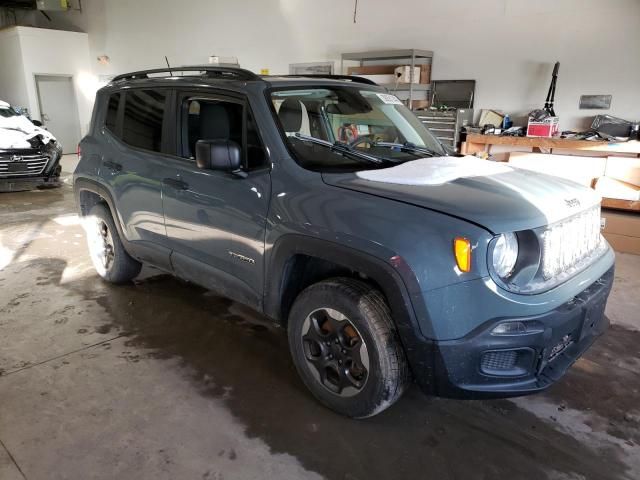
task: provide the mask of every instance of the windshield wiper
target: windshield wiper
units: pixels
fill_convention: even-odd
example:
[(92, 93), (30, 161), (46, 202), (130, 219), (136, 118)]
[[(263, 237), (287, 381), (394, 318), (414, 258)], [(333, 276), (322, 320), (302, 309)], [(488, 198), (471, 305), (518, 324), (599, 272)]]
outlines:
[(421, 147), (414, 144), (410, 142), (401, 143), (387, 142), (377, 142), (372, 145), (381, 147), (396, 148), (402, 152), (409, 153), (418, 153), (426, 155), (433, 157), (438, 156), (447, 156), (446, 152), (440, 153), (426, 147)]
[(350, 155), (356, 159), (364, 161), (368, 163), (381, 164), (386, 162), (387, 160), (383, 159), (360, 152), (354, 149), (348, 145), (343, 143), (337, 142), (334, 143), (311, 136), (298, 133), (294, 133), (294, 138), (295, 138), (312, 143), (325, 146), (331, 150), (343, 154)]

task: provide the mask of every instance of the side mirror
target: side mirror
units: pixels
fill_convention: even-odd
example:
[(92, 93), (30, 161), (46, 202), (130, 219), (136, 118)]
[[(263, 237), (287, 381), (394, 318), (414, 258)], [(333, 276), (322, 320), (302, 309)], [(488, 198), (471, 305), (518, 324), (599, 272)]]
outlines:
[(32, 120), (32, 124), (38, 127), (42, 127), (43, 125), (41, 121), (37, 120)]
[(197, 140), (195, 148), (196, 165), (201, 169), (219, 170), (231, 172), (239, 170), (241, 166), (241, 149), (239, 145), (232, 140)]

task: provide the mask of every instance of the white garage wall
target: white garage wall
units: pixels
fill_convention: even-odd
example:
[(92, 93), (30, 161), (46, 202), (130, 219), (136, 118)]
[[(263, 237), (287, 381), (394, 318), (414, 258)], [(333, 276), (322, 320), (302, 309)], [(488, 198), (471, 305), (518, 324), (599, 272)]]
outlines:
[(25, 74), (30, 106), (33, 118), (40, 118), (40, 112), (38, 103), (35, 76), (39, 74), (54, 75), (69, 75), (73, 77), (73, 81), (82, 135), (87, 132), (90, 121), (93, 99), (97, 85), (95, 78), (92, 73), (89, 58), (88, 35), (84, 33), (69, 32), (35, 28), (18, 27), (20, 34), (20, 39), (23, 56)]
[[(597, 111), (579, 111), (578, 104), (580, 94), (613, 94), (612, 108), (608, 113), (630, 119), (640, 119), (640, 97), (638, 86), (640, 79), (640, 0), (413, 0), (359, 0), (358, 23), (352, 23), (354, 0), (192, 0), (185, 2), (162, 0), (84, 0), (84, 14), (55, 14), (53, 19), (67, 27), (78, 27), (88, 32), (94, 70), (99, 76), (163, 65), (165, 54), (174, 65), (206, 63), (208, 55), (238, 56), (243, 67), (256, 71), (268, 67), (272, 73), (287, 73), (289, 63), (338, 59), (341, 52), (385, 48), (421, 48), (435, 51), (433, 79), (477, 79), (476, 108), (496, 108), (519, 116), (543, 105), (555, 60), (561, 61), (556, 107), (563, 128), (583, 127)], [(98, 65), (94, 57), (105, 54), (111, 58), (110, 66)]]
[(25, 107), (29, 104), (23, 65), (21, 56), (20, 41), (17, 29), (11, 27), (10, 29), (0, 30), (0, 100), (7, 101), (13, 105)]
[(38, 75), (59, 75), (72, 76), (73, 80), (82, 135), (87, 132), (90, 121), (93, 100), (97, 86), (97, 82), (91, 69), (88, 38), (86, 33), (71, 32), (29, 27), (14, 27), (0, 31), (0, 98), (15, 105), (28, 107), (33, 119), (41, 119), (35, 77)]

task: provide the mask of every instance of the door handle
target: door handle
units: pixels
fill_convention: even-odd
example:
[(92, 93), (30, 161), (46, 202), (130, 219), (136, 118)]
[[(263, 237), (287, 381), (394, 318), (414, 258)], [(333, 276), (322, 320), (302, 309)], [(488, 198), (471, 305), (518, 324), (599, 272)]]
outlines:
[(109, 169), (114, 172), (120, 172), (122, 169), (122, 165), (118, 163), (108, 160), (107, 161), (103, 161), (103, 165)]
[(162, 182), (166, 185), (170, 186), (178, 190), (187, 190), (189, 186), (187, 183), (181, 180), (176, 179), (172, 178), (164, 178)]

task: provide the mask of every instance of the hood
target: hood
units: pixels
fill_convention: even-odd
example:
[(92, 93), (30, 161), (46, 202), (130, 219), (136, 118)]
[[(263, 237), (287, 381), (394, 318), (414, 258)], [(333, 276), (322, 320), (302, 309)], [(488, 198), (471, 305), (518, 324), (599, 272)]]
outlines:
[(483, 227), (494, 233), (500, 233), (530, 229), (552, 224), (597, 204), (601, 201), (601, 197), (592, 190), (579, 184), (560, 178), (471, 157), (440, 157), (415, 160), (391, 168), (352, 173), (323, 174), (324, 181), (329, 185), (387, 198), (426, 208), (467, 220)]
[(47, 144), (52, 141), (55, 141), (55, 137), (45, 129), (35, 126), (27, 117), (18, 114), (13, 110), (4, 102), (0, 102), (0, 149), (28, 149), (33, 148), (32, 142), (37, 136), (42, 144)]

